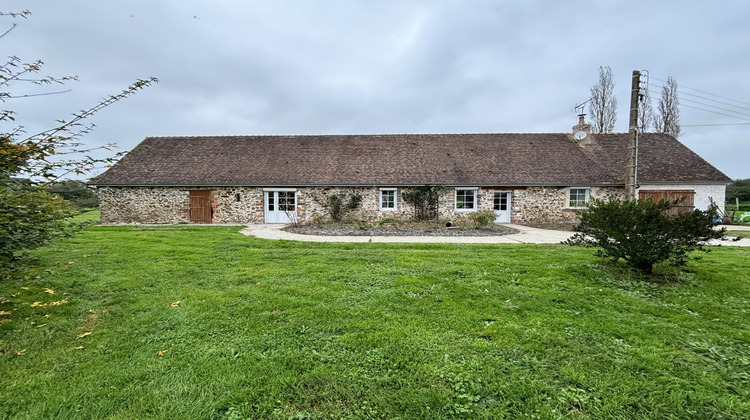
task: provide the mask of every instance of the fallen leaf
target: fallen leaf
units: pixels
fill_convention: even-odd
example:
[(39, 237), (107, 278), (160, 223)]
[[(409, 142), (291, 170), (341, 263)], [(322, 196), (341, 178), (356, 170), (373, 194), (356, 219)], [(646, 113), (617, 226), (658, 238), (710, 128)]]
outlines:
[(11, 315), (12, 313), (12, 311), (0, 311), (0, 315)]
[(51, 294), (55, 294), (54, 290), (47, 288), (43, 289), (44, 293)]
[(64, 299), (59, 301), (49, 303), (49, 306), (58, 306), (64, 304), (68, 302), (68, 299)]
[(178, 307), (181, 303), (181, 301), (176, 301), (172, 303), (171, 306), (174, 307)]
[(50, 316), (50, 314), (45, 314), (44, 316), (45, 318), (49, 318)]
[(5, 318), (1, 319), (0, 320), (0, 324), (2, 324), (10, 322), (12, 320)]
[(90, 331), (76, 335), (76, 339), (80, 339), (85, 337), (93, 333)]
[(68, 263), (69, 265), (73, 265), (75, 262), (75, 260), (70, 260)]
[(23, 286), (25, 287), (20, 287), (21, 289), (26, 290), (31, 290), (29, 289), (31, 288), (27, 287)]
[(82, 350), (85, 349), (85, 346), (78, 346), (74, 349), (78, 350)]
[(101, 310), (102, 313), (106, 313), (109, 311), (105, 309), (106, 310)]
[(38, 327), (36, 328), (40, 328), (45, 326), (48, 324), (41, 324), (36, 326)]
[(27, 350), (28, 349), (22, 349), (24, 350), (17, 351), (16, 350), (15, 355), (18, 356), (24, 355)]
[(36, 302), (32, 302), (34, 303), (30, 304), (30, 307), (42, 307), (47, 305), (42, 303), (38, 301)]
[(89, 309), (89, 311), (87, 312), (91, 313), (95, 313), (98, 311), (94, 309)]
[(157, 353), (158, 358), (159, 357), (161, 357), (167, 352), (169, 351), (166, 349), (164, 350), (162, 350)]
[(87, 258), (85, 257), (89, 257), (92, 255), (90, 254), (83, 254), (82, 257)]
[(20, 293), (21, 292), (18, 292), (11, 294), (11, 297), (17, 297)]

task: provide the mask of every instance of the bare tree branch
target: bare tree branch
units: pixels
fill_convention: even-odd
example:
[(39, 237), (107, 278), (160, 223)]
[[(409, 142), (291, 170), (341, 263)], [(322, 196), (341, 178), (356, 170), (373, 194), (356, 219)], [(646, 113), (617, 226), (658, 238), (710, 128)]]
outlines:
[(15, 18), (15, 17), (19, 17), (26, 18), (32, 14), (29, 10), (23, 10), (19, 12), (0, 12), (0, 16), (9, 16)]
[(613, 132), (616, 120), (617, 101), (614, 95), (614, 87), (615, 85), (610, 66), (599, 66), (599, 78), (597, 84), (591, 88), (591, 103), (590, 107), (592, 116), (592, 130), (596, 133), (608, 133)]
[(640, 99), (640, 105), (638, 111), (637, 129), (639, 133), (649, 132), (655, 124), (655, 117), (653, 107), (651, 104), (651, 100), (648, 85), (645, 89), (641, 89)]
[(655, 127), (657, 132), (661, 132), (669, 134), (675, 137), (679, 136), (681, 132), (681, 128), (679, 118), (680, 114), (679, 110), (678, 87), (676, 80), (670, 76), (662, 89), (662, 93), (658, 105), (658, 109), (659, 115), (656, 121)]
[(0, 33), (0, 38), (2, 38), (6, 36), (9, 33), (16, 28), (17, 24), (13, 23), (11, 27), (7, 30), (1, 34)]
[(97, 104), (90, 108), (73, 114), (74, 118), (69, 121), (59, 120), (60, 125), (51, 129), (43, 131), (28, 137), (21, 142), (23, 142), (38, 138), (54, 139), (57, 134), (68, 131), (72, 127), (78, 125), (80, 121), (93, 115), (102, 109), (116, 102), (132, 95), (138, 91), (154, 83), (158, 83), (158, 79), (154, 77), (144, 79), (139, 79), (124, 90), (118, 94), (107, 97), (102, 100)]
[[(0, 12), (0, 17), (5, 16), (9, 16), (14, 18), (19, 17), (27, 18), (27, 16), (31, 15), (31, 12), (27, 10), (23, 10), (20, 12), (8, 12), (6, 13)], [(16, 28), (17, 24), (13, 23), (10, 28), (1, 34), (0, 37), (1, 38), (5, 37), (6, 35)]]
[[(58, 94), (67, 93), (71, 91), (71, 89), (67, 89), (67, 90), (51, 92), (40, 93), (36, 94), (30, 94), (18, 95), (10, 96), (12, 95), (5, 96), (5, 98), (12, 99), (24, 98), (42, 96), (54, 95)], [(2, 93), (0, 93), (0, 100), (4, 99), (3, 98)]]

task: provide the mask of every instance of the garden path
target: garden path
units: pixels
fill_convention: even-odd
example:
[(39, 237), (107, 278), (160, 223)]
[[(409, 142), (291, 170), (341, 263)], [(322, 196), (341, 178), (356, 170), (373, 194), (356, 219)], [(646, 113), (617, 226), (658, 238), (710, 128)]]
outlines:
[[(517, 234), (498, 236), (340, 236), (318, 235), (305, 235), (288, 232), (281, 229), (286, 226), (282, 224), (249, 224), (239, 232), (245, 235), (265, 239), (288, 240), (312, 242), (369, 242), (392, 243), (469, 243), (492, 244), (519, 243), (557, 244), (570, 238), (574, 232), (535, 228), (521, 225), (509, 224), (503, 225), (519, 230)], [(750, 246), (750, 239), (745, 238), (739, 241), (711, 241), (711, 245), (740, 246)]]

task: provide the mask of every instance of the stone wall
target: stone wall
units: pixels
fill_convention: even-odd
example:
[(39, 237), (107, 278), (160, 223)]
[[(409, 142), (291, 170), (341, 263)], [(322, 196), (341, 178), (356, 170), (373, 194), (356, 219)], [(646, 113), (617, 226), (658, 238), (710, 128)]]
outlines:
[(215, 204), (214, 209), (214, 216), (213, 223), (264, 223), (264, 195), (262, 189), (250, 187), (222, 187), (213, 189), (212, 200)]
[[(553, 187), (532, 187), (513, 189), (511, 207), (512, 211), (511, 218), (512, 223), (545, 224), (575, 224), (578, 220), (574, 209), (568, 208), (569, 202), (570, 187), (551, 186)], [(590, 187), (590, 198), (604, 199), (613, 196), (624, 199), (624, 187)]]
[(246, 187), (207, 188), (203, 187), (98, 187), (97, 192), (100, 202), (101, 222), (105, 224), (121, 223), (162, 224), (189, 223), (189, 190), (212, 190), (210, 199), (213, 212), (213, 223), (260, 223), (264, 222), (263, 197), (262, 189)]
[(397, 209), (379, 210), (379, 195), (380, 187), (307, 187), (298, 189), (298, 220), (302, 223), (311, 223), (317, 213), (329, 220), (329, 213), (324, 205), (329, 195), (338, 194), (343, 196), (345, 201), (349, 195), (358, 194), (362, 197), (361, 205), (350, 217), (363, 220), (377, 221), (385, 218), (406, 219), (412, 216), (413, 211), (402, 202), (401, 195), (403, 189), (397, 187)]
[[(264, 223), (264, 188), (254, 187), (98, 187), (102, 223), (189, 223), (189, 190), (211, 190), (211, 203), (213, 210), (213, 223)], [(510, 206), (512, 223), (547, 224), (574, 223), (578, 220), (574, 211), (568, 208), (569, 187), (493, 187), (477, 189), (477, 209), (482, 210), (493, 210), (494, 191), (508, 191), (512, 192)], [(402, 195), (404, 188), (397, 188), (397, 210), (379, 210), (379, 187), (303, 187), (297, 189), (298, 220), (302, 223), (311, 223), (317, 213), (328, 219), (328, 212), (321, 203), (330, 194), (361, 194), (362, 204), (351, 217), (358, 220), (378, 221), (387, 218), (407, 221), (414, 216), (413, 207), (403, 202)], [(468, 216), (472, 211), (455, 211), (455, 188), (450, 187), (439, 201), (439, 218), (445, 220), (459, 220)], [(624, 196), (623, 188), (591, 187), (590, 197), (604, 198), (611, 195)]]
[(107, 224), (114, 223), (174, 223), (187, 222), (189, 202), (188, 191), (175, 188), (161, 187), (97, 187), (97, 193), (100, 201), (101, 223)]

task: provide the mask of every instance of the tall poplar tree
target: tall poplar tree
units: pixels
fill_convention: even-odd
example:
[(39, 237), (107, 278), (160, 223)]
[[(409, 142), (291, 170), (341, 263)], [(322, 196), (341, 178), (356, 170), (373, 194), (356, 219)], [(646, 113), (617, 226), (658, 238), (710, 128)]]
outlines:
[(591, 89), (591, 103), (590, 107), (592, 118), (592, 131), (596, 133), (611, 133), (614, 129), (617, 117), (616, 115), (617, 109), (617, 101), (614, 95), (614, 87), (615, 85), (610, 66), (599, 66), (599, 77), (598, 81)]
[(678, 86), (676, 80), (670, 76), (662, 89), (661, 96), (658, 105), (658, 115), (656, 119), (656, 131), (666, 133), (675, 137), (679, 136), (681, 132), (678, 90)]

